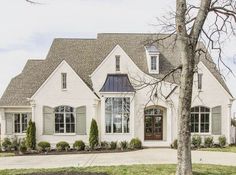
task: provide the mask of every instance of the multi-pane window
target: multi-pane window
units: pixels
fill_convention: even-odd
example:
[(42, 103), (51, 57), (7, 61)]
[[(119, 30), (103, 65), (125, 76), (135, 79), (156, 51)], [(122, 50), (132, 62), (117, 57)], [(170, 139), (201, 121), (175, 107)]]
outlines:
[(191, 132), (196, 133), (209, 133), (210, 127), (210, 109), (206, 107), (199, 106), (191, 108)]
[(199, 73), (198, 76), (198, 89), (201, 90), (202, 88), (202, 76), (204, 75)]
[(62, 73), (61, 76), (62, 89), (67, 89), (67, 73)]
[(120, 71), (120, 55), (116, 55), (115, 57), (116, 59), (116, 71)]
[(55, 133), (75, 133), (75, 120), (74, 109), (72, 107), (66, 106), (60, 106), (55, 108)]
[(14, 129), (15, 133), (25, 133), (27, 129), (28, 121), (28, 115), (25, 113), (15, 113), (14, 116)]
[(106, 133), (129, 133), (130, 127), (129, 129), (130, 115), (130, 98), (106, 98), (105, 103), (105, 119)]
[(151, 56), (151, 70), (155, 71), (156, 69), (157, 71), (157, 56)]

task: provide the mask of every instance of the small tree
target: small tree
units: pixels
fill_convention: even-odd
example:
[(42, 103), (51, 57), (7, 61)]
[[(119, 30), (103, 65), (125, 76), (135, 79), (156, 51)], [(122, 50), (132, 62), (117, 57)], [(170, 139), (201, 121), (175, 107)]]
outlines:
[(91, 148), (91, 149), (95, 149), (93, 148), (98, 145), (98, 128), (96, 120), (92, 119), (91, 125), (90, 128), (89, 140), (89, 144)]
[(26, 144), (27, 148), (34, 150), (36, 147), (36, 129), (35, 122), (33, 122), (30, 120), (28, 125), (26, 139)]

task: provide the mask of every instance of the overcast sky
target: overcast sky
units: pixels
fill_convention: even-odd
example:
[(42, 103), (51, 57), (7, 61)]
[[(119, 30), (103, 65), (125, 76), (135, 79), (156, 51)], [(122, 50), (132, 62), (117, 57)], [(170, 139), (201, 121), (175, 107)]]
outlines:
[[(33, 5), (22, 0), (0, 0), (0, 50), (0, 97), (11, 79), (22, 71), (24, 65), (28, 59), (44, 59), (54, 38), (59, 37), (94, 38), (98, 32), (127, 32), (143, 32), (147, 33), (154, 32), (158, 32), (158, 29), (153, 26), (156, 22), (156, 17), (160, 17), (166, 14), (170, 9), (174, 9), (175, 4), (175, 0), (167, 0), (163, 1), (157, 0), (37, 0), (43, 5)], [(224, 58), (228, 66), (236, 73), (236, 38), (231, 38), (231, 40), (227, 40), (224, 46)], [(231, 75), (226, 75), (227, 83), (234, 96), (236, 97), (236, 78)], [(233, 109), (236, 113), (236, 101)]]

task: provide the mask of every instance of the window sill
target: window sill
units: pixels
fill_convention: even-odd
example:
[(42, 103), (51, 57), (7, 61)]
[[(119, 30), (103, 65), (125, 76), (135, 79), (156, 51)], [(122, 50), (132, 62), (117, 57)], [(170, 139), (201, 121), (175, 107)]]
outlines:
[(63, 91), (67, 91), (69, 89), (60, 89)]
[(14, 133), (15, 136), (26, 136), (26, 133)]
[(195, 133), (197, 132), (192, 132), (191, 135), (213, 135), (209, 132), (210, 133), (200, 133), (202, 132), (198, 133), (200, 132)]
[(105, 133), (105, 135), (131, 135), (131, 133)]
[(52, 135), (57, 136), (75, 136), (77, 134), (75, 133), (55, 133)]
[(149, 71), (149, 74), (159, 74), (159, 71)]

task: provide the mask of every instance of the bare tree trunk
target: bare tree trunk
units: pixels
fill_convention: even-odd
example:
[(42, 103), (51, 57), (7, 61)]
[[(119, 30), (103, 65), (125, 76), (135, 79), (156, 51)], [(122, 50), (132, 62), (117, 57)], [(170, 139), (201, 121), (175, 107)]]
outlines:
[(181, 54), (182, 69), (181, 76), (181, 81), (179, 98), (178, 115), (178, 150), (177, 154), (178, 162), (177, 168), (176, 175), (192, 175), (191, 149), (191, 143), (190, 120), (190, 116), (192, 96), (193, 77), (194, 73), (194, 55), (192, 54), (193, 48), (189, 42), (187, 38), (182, 38), (180, 37), (177, 42), (177, 44), (180, 50)]
[(208, 13), (211, 2), (211, 0), (202, 0), (201, 2), (200, 9), (197, 16), (195, 20), (190, 34), (188, 34), (186, 27), (186, 19), (187, 5), (186, 0), (176, 0), (176, 24), (177, 42), (177, 46), (179, 50), (181, 59), (182, 67), (181, 78), (179, 99), (178, 114), (178, 149), (177, 153), (178, 163), (177, 168), (176, 175), (192, 175), (191, 149), (191, 133), (190, 129), (191, 123), (190, 125), (191, 112), (192, 92), (194, 71), (195, 59), (195, 54), (197, 42), (204, 23)]

